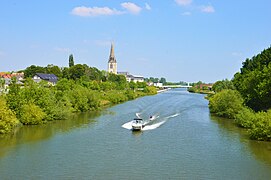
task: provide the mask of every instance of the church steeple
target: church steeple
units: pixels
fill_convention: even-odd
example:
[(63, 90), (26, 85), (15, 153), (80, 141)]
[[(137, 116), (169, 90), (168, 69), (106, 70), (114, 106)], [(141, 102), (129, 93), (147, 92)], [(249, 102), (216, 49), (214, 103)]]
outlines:
[(109, 61), (107, 62), (115, 62), (116, 64), (116, 60), (114, 52), (114, 46), (112, 42), (111, 44), (111, 48), (110, 52)]
[(111, 47), (110, 54), (108, 62), (108, 72), (111, 73), (117, 74), (117, 63), (114, 52), (114, 47), (113, 43), (111, 43)]

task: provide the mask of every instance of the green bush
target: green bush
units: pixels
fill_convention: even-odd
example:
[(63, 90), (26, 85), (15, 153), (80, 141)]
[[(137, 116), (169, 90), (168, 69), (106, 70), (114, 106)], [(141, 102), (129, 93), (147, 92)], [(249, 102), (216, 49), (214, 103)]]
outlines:
[(224, 117), (228, 118), (233, 119), (238, 112), (242, 110), (243, 106), (243, 100), (240, 94), (235, 90), (222, 90), (222, 91), (209, 98), (209, 104), (210, 112), (215, 114), (218, 116)]
[(249, 108), (245, 107), (240, 111), (239, 110), (238, 114), (236, 114), (235, 119), (236, 124), (241, 127), (247, 128), (251, 128), (253, 124), (254, 124), (256, 119), (255, 112)]
[(43, 123), (43, 119), (46, 117), (46, 113), (43, 112), (41, 108), (33, 103), (31, 103), (23, 105), (21, 111), (22, 111), (20, 120), (21, 122), (22, 123), (26, 125), (34, 125)]
[(157, 91), (155, 87), (153, 86), (147, 86), (144, 88), (144, 92), (148, 94), (148, 95), (152, 95), (157, 94)]
[(6, 104), (6, 100), (1, 96), (0, 97), (0, 134), (2, 134), (10, 132), (14, 129), (13, 128), (19, 124), (19, 122), (16, 117), (16, 115), (8, 108)]
[(105, 98), (104, 96), (105, 100), (111, 101), (110, 102), (113, 104), (117, 104), (128, 100), (128, 98), (124, 93), (123, 91), (115, 90), (113, 91), (109, 91), (105, 93)]
[(132, 100), (136, 98), (137, 96), (137, 94), (132, 90), (127, 90), (125, 93), (128, 98), (128, 100)]
[(251, 139), (259, 140), (264, 141), (271, 141), (271, 110), (267, 111), (269, 112), (259, 112), (254, 115), (256, 116), (255, 119), (256, 119), (255, 124), (254, 122), (249, 130), (249, 134)]

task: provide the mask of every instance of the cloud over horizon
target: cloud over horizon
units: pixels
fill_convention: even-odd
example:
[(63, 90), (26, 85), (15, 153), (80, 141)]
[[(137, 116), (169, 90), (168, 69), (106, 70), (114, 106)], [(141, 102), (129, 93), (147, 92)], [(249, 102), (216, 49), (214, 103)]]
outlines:
[(206, 6), (202, 6), (201, 8), (201, 12), (208, 13), (214, 13), (215, 11), (214, 7), (210, 5)]
[(125, 3), (121, 3), (121, 6), (129, 12), (133, 14), (139, 14), (141, 12), (142, 8), (135, 4), (130, 2), (123, 2)]
[[(85, 17), (90, 17), (105, 16), (120, 15), (128, 13), (133, 14), (139, 14), (142, 10), (142, 8), (134, 3), (130, 2), (124, 2), (119, 5), (126, 10), (118, 10), (114, 8), (106, 7), (93, 7), (79, 6), (72, 9), (71, 14), (78, 16)], [(151, 8), (149, 4), (145, 3), (145, 9), (150, 10), (151, 10)]]
[(86, 17), (91, 17), (95, 16), (108, 15), (106, 16), (113, 15), (117, 15), (122, 14), (124, 13), (115, 9), (112, 9), (108, 7), (91, 7), (79, 6), (81, 7), (77, 7), (73, 8), (72, 12), (70, 12), (74, 15)]
[(187, 6), (191, 4), (192, 4), (192, 0), (175, 0), (176, 3), (181, 6)]
[[(175, 0), (176, 3), (180, 6), (181, 6), (186, 9), (189, 8), (191, 10), (192, 7), (192, 10), (196, 10), (201, 12), (204, 13), (213, 13), (215, 12), (215, 8), (211, 5), (195, 5), (193, 2), (193, 0)], [(183, 15), (191, 15), (192, 13), (188, 11), (187, 11), (183, 13), (181, 14)], [(190, 7), (187, 7), (188, 6)]]

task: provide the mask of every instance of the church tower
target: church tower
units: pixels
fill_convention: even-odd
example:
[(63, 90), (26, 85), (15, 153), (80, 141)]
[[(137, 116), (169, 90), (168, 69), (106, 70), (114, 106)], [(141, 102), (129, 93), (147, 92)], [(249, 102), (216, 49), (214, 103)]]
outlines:
[(117, 74), (117, 63), (114, 53), (114, 47), (112, 42), (111, 47), (110, 54), (108, 62), (108, 72), (111, 73)]

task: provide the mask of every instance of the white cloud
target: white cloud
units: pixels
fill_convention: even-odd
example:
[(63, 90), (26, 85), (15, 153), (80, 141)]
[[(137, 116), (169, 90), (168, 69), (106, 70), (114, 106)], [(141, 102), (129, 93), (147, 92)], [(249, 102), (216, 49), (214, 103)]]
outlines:
[(82, 6), (80, 7), (75, 7), (72, 11), (71, 13), (74, 15), (86, 17), (97, 16), (107, 15), (108, 16), (113, 15), (117, 15), (122, 14), (124, 13), (115, 9), (112, 9), (108, 7), (88, 7)]
[(147, 10), (151, 10), (151, 6), (147, 3), (145, 3), (145, 7)]
[(184, 16), (189, 16), (193, 13), (189, 12), (185, 12), (181, 14)]
[(139, 14), (142, 9), (142, 8), (133, 3), (129, 2), (125, 2), (120, 5), (131, 13), (134, 14)]
[(202, 6), (201, 8), (201, 11), (205, 13), (214, 13), (215, 11), (214, 7), (210, 5), (206, 6)]
[(191, 4), (192, 2), (192, 0), (175, 0), (176, 3), (181, 6), (187, 6)]

